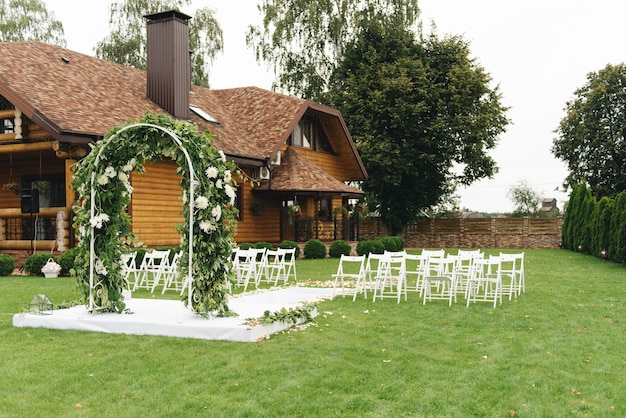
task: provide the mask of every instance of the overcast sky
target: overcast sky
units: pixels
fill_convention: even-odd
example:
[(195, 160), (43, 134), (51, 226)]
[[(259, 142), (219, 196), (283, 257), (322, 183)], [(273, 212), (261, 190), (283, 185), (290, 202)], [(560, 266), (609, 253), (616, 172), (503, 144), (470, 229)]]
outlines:
[[(615, 0), (528, 0), (524, 2), (496, 0), (420, 0), (422, 19), (426, 24), (434, 19), (439, 34), (461, 35), (469, 42), (472, 55), (500, 87), (503, 97), (503, 104), (511, 108), (507, 115), (512, 123), (501, 137), (498, 146), (491, 154), (501, 169), (494, 179), (482, 181), (460, 192), (461, 207), (477, 211), (506, 212), (514, 208), (506, 193), (523, 180), (544, 197), (556, 197), (560, 208), (568, 196), (556, 190), (562, 183), (567, 173), (564, 163), (554, 158), (550, 150), (559, 122), (565, 115), (563, 109), (575, 90), (585, 84), (587, 74), (605, 67), (608, 63), (617, 64), (626, 61), (626, 26), (623, 22), (626, 12), (626, 2)], [(257, 0), (195, 0), (195, 4), (213, 8), (224, 32), (225, 52), (217, 59), (210, 73), (211, 88), (255, 86), (270, 89), (273, 77), (266, 67), (257, 64), (245, 44), (245, 33), (248, 24), (261, 21), (256, 8)], [(108, 34), (109, 0), (88, 1), (82, 0), (43, 0), (48, 7), (63, 24), (69, 49), (92, 55), (96, 44)], [(193, 9), (183, 11), (193, 15)]]

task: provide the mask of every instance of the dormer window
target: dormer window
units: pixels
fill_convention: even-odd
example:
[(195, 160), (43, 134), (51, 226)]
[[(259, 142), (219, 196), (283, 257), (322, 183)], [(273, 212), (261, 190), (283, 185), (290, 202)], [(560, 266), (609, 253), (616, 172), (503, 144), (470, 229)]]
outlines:
[(307, 118), (303, 118), (296, 126), (292, 134), (288, 140), (288, 144), (293, 146), (313, 149), (317, 151), (332, 152), (328, 139), (319, 121), (317, 120)]

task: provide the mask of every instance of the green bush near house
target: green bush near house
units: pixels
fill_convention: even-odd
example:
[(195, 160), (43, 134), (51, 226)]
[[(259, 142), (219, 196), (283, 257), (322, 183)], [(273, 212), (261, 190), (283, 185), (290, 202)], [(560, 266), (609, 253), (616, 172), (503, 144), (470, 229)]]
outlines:
[(278, 248), (284, 249), (288, 249), (295, 248), (295, 256), (297, 260), (300, 256), (301, 250), (299, 245), (295, 241), (287, 240), (283, 240), (283, 241), (279, 243)]
[(51, 259), (56, 262), (57, 261), (56, 257), (52, 254), (48, 253), (35, 253), (30, 256), (25, 260), (24, 267), (25, 270), (28, 274), (36, 276), (44, 276), (41, 270), (50, 258)]
[(70, 275), (71, 270), (74, 268), (75, 259), (78, 252), (78, 248), (72, 248), (63, 252), (58, 258), (58, 264), (62, 267), (60, 275), (65, 276)]
[(10, 255), (6, 254), (0, 253), (0, 276), (8, 276), (12, 274), (15, 268), (15, 260)]
[(381, 240), (375, 239), (377, 240), (365, 240), (361, 241), (357, 244), (356, 251), (358, 255), (368, 255), (371, 253), (378, 254), (382, 254), (385, 250), (384, 244)]
[(247, 250), (253, 248), (255, 248), (255, 245), (252, 243), (248, 242), (244, 242), (239, 245), (239, 248), (242, 250)]
[(258, 249), (262, 249), (264, 248), (268, 250), (273, 250), (273, 245), (269, 242), (265, 241), (261, 241), (254, 244), (254, 248)]
[(304, 247), (304, 254), (305, 258), (310, 259), (321, 259), (326, 257), (326, 248), (325, 244), (321, 241), (316, 239), (312, 239), (307, 241)]
[(404, 241), (401, 237), (397, 236), (385, 236), (383, 237), (379, 237), (374, 240), (382, 243), (384, 247), (384, 250), (392, 252), (402, 251), (404, 248)]
[(329, 256), (335, 258), (339, 258), (343, 255), (349, 256), (352, 249), (350, 245), (347, 241), (343, 240), (336, 240), (331, 243), (329, 250)]

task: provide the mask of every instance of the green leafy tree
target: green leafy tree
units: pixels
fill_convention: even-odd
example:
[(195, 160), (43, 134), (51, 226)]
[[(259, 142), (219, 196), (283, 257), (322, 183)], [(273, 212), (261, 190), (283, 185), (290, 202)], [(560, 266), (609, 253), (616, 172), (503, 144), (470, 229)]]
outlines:
[(521, 181), (516, 185), (510, 188), (508, 192), (508, 196), (514, 205), (513, 216), (533, 216), (537, 214), (539, 206), (541, 202), (541, 195), (535, 190), (525, 181)]
[[(110, 7), (110, 24), (113, 29), (107, 37), (98, 43), (95, 51), (97, 57), (135, 68), (146, 69), (146, 50), (147, 46), (145, 22), (143, 16), (150, 14), (174, 9), (179, 10), (183, 6), (191, 5), (191, 0), (125, 0), (112, 3)], [(192, 82), (196, 85), (208, 87), (209, 83), (208, 77), (209, 67), (218, 53), (223, 50), (223, 35), (222, 30), (214, 16), (213, 10), (206, 8), (196, 9), (194, 17), (189, 21), (189, 37), (192, 66)]]
[(263, 18), (262, 25), (249, 27), (246, 43), (254, 49), (257, 61), (272, 64), (277, 78), (274, 86), (306, 99), (319, 100), (320, 95), (326, 91), (331, 77), (343, 56), (345, 44), (354, 39), (355, 32), (364, 13), (394, 16), (402, 27), (409, 27), (417, 21), (419, 11), (416, 0), (324, 0), (320, 1), (300, 0), (264, 0), (258, 8)]
[(564, 183), (569, 186), (585, 181), (598, 199), (603, 196), (613, 197), (626, 188), (626, 64), (608, 65), (602, 70), (588, 74), (586, 84), (575, 91), (575, 97), (566, 104), (566, 116), (562, 119), (556, 132), (558, 137), (553, 141), (552, 153), (567, 164), (569, 173)]
[(369, 175), (362, 188), (367, 192), (369, 209), (376, 210), (395, 232), (422, 212), (440, 203), (453, 193), (459, 184), (468, 185), (479, 179), (492, 176), (497, 170), (495, 161), (485, 152), (495, 146), (499, 135), (508, 123), (497, 87), (490, 88), (491, 77), (469, 57), (469, 46), (459, 37), (440, 38), (434, 34), (419, 38), (392, 16), (377, 15), (373, 18), (365, 17), (361, 22), (354, 41), (346, 46), (343, 59), (335, 74), (328, 97), (329, 101), (342, 111)]
[(0, 42), (11, 42), (31, 40), (36, 40), (65, 47), (66, 43), (64, 36), (64, 31), (62, 23), (54, 18), (54, 14), (48, 10), (43, 2), (39, 0), (0, 0)]

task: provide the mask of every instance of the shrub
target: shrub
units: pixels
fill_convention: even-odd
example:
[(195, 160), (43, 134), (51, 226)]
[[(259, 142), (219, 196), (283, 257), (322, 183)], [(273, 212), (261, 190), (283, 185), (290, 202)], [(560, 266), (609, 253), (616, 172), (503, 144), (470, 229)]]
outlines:
[(43, 273), (41, 271), (42, 267), (46, 264), (49, 259), (53, 259), (56, 263), (56, 258), (53, 254), (45, 253), (37, 253), (33, 254), (27, 258), (24, 264), (24, 268), (27, 273), (31, 275), (38, 276), (43, 276)]
[(15, 260), (10, 255), (6, 254), (0, 253), (0, 276), (8, 276), (12, 274), (15, 268)]
[(301, 250), (300, 251), (300, 246), (296, 242), (288, 240), (283, 240), (283, 241), (279, 243), (278, 248), (284, 249), (288, 249), (295, 248), (295, 255), (296, 259), (299, 258)]
[(374, 240), (382, 243), (384, 247), (384, 250), (392, 252), (402, 251), (404, 248), (404, 241), (401, 237), (397, 236), (385, 236), (383, 237), (379, 237)]
[(358, 255), (369, 255), (370, 253), (381, 254), (385, 251), (384, 243), (380, 240), (376, 239), (377, 240), (365, 240), (361, 241), (357, 244), (356, 251)]
[(336, 258), (340, 258), (342, 254), (347, 256), (351, 254), (351, 247), (349, 243), (344, 240), (336, 240), (331, 243), (329, 250), (330, 257)]
[(319, 240), (315, 239), (310, 239), (312, 240), (307, 241), (304, 247), (304, 254), (305, 258), (310, 259), (318, 259), (326, 257), (326, 247), (324, 243)]
[(270, 243), (265, 241), (261, 241), (254, 244), (254, 248), (258, 249), (262, 249), (265, 248), (269, 250), (273, 250), (273, 245)]
[(78, 248), (72, 248), (65, 251), (60, 255), (58, 259), (58, 263), (62, 269), (60, 275), (70, 275), (71, 269), (74, 268), (75, 258), (78, 253)]
[(253, 248), (255, 248), (254, 244), (249, 242), (245, 242), (241, 244), (240, 243), (239, 248), (243, 250), (247, 250)]

